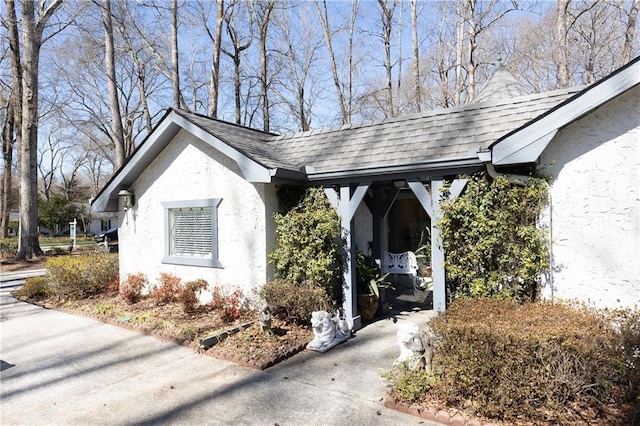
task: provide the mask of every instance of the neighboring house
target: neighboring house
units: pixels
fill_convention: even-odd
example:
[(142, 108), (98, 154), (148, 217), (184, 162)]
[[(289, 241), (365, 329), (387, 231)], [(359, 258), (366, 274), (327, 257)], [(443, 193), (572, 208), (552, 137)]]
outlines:
[[(553, 234), (554, 271), (544, 291), (549, 296), (590, 300), (604, 307), (636, 304), (640, 296), (639, 226), (638, 221), (640, 59), (636, 60), (594, 85), (527, 96), (505, 68), (499, 65), (473, 104), (379, 121), (278, 136), (179, 110), (170, 110), (124, 166), (115, 174), (93, 202), (94, 210), (118, 212), (120, 247), (120, 276), (141, 272), (153, 279), (163, 272), (173, 273), (185, 280), (204, 278), (211, 284), (237, 285), (249, 291), (274, 277), (267, 258), (275, 243), (273, 216), (278, 207), (276, 188), (279, 184), (321, 185), (340, 216), (351, 256), (350, 268), (344, 274), (346, 292), (344, 306), (347, 318), (357, 329), (360, 325), (355, 300), (355, 252), (370, 250), (378, 261), (384, 251), (416, 250), (423, 226), (430, 226), (432, 239), (439, 240), (436, 224), (441, 215), (437, 194), (444, 183), (452, 180), (451, 197), (459, 196), (466, 182), (455, 177), (485, 169), (494, 174), (541, 167), (551, 178), (552, 203), (547, 222)], [(444, 256), (439, 244), (432, 244), (435, 311), (445, 309)]]
[(91, 216), (91, 220), (88, 225), (87, 233), (95, 235), (106, 231), (110, 229), (118, 227), (118, 215), (114, 212), (92, 212)]

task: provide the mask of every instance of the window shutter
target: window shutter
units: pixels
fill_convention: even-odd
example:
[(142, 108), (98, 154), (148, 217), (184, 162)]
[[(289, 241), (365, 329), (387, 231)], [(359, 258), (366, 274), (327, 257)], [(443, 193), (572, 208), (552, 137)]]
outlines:
[(171, 227), (170, 233), (171, 239), (170, 254), (176, 256), (187, 256), (212, 257), (213, 234), (212, 211), (212, 207), (198, 207), (196, 208), (188, 208), (170, 209)]

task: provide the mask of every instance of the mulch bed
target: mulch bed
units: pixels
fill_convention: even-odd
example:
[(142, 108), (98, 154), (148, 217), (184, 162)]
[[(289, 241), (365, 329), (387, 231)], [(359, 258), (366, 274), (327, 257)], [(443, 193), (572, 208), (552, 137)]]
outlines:
[[(223, 320), (219, 311), (201, 307), (194, 313), (186, 314), (179, 303), (156, 305), (148, 298), (134, 304), (125, 303), (118, 295), (99, 295), (88, 299), (61, 302), (53, 299), (35, 300), (19, 299), (49, 309), (53, 309), (88, 317), (162, 339), (173, 343), (190, 347), (195, 351), (243, 366), (262, 370), (282, 361), (300, 352), (313, 337), (312, 331), (308, 328), (289, 324), (274, 318), (272, 328), (274, 333), (263, 333), (256, 321), (257, 313), (250, 311), (231, 322)], [(200, 339), (216, 334), (224, 337), (212, 347), (208, 349), (201, 348)]]

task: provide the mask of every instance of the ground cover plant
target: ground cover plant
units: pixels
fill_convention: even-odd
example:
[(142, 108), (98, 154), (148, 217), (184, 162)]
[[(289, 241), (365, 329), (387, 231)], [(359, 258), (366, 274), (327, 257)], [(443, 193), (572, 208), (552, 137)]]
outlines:
[[(118, 265), (117, 254), (100, 253), (83, 256), (72, 256), (50, 259), (46, 262), (47, 276), (27, 279), (21, 289), (13, 293), (19, 299), (58, 309), (96, 318), (100, 320), (136, 330), (185, 345), (214, 356), (256, 368), (265, 368), (295, 353), (306, 346), (313, 336), (309, 327), (275, 317), (271, 334), (263, 333), (256, 321), (257, 313), (252, 307), (251, 299), (238, 288), (210, 285), (204, 280), (196, 280), (184, 283), (177, 277), (171, 274), (161, 274), (153, 280), (140, 273), (130, 275), (121, 280), (117, 277)], [(213, 348), (204, 352), (200, 346), (201, 339), (214, 335), (219, 335), (230, 330), (239, 332), (225, 334), (226, 338)], [(209, 303), (201, 304), (198, 298), (203, 291), (211, 291), (214, 295)]]
[(584, 307), (549, 303), (518, 303), (506, 300), (476, 299), (458, 299), (452, 303), (446, 312), (433, 320), (430, 325), (435, 336), (436, 347), (432, 372), (416, 371), (400, 366), (387, 375), (396, 398), (428, 406), (455, 408), (467, 414), (509, 423), (558, 424), (631, 424), (640, 421), (640, 383), (637, 371), (640, 364), (640, 314), (636, 311), (600, 311)]

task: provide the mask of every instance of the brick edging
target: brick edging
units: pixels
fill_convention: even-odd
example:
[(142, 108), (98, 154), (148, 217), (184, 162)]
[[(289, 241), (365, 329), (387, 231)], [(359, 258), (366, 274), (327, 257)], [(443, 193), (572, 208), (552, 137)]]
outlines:
[(395, 399), (387, 393), (384, 398), (384, 405), (385, 407), (409, 414), (428, 421), (437, 422), (445, 425), (458, 426), (494, 426), (494, 423), (484, 423), (475, 418), (467, 418), (461, 414), (457, 414), (452, 416), (449, 412), (419, 405), (409, 403), (405, 401)]

